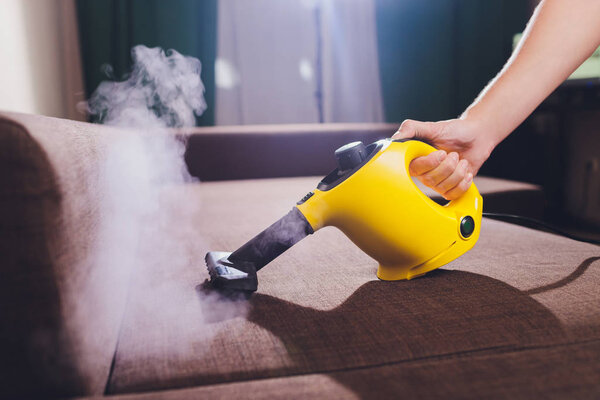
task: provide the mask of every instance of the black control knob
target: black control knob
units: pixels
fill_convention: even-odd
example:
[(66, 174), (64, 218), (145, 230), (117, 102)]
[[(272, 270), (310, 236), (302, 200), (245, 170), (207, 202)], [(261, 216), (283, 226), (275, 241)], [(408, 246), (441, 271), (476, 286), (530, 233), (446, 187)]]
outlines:
[(355, 142), (349, 143), (337, 149), (335, 153), (339, 170), (342, 171), (350, 170), (356, 167), (362, 163), (367, 157), (366, 146), (362, 142), (359, 141)]

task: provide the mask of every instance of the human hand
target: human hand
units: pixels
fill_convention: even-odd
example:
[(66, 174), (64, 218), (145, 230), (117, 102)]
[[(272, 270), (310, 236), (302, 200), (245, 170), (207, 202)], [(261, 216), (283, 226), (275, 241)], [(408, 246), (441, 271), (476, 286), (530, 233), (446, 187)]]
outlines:
[(427, 186), (433, 189), (449, 201), (457, 198), (467, 191), (471, 184), (473, 177), (490, 155), (495, 146), (493, 142), (480, 131), (478, 123), (464, 119), (453, 119), (439, 122), (423, 122), (411, 120), (405, 120), (392, 138), (397, 139), (424, 139), (439, 150), (425, 156), (416, 158), (410, 163), (409, 170), (410, 174), (416, 177)]

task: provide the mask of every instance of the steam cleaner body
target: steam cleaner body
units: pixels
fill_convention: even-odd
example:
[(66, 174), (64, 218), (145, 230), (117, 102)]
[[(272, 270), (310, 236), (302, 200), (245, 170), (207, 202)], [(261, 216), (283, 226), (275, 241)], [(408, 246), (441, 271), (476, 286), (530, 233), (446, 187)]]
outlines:
[(415, 158), (429, 154), (437, 149), (421, 141), (383, 139), (366, 146), (361, 142), (352, 142), (335, 151), (338, 167), (324, 178), (313, 191), (304, 196), (290, 212), (234, 252), (208, 252), (205, 259), (212, 285), (217, 288), (236, 291), (254, 292), (257, 288), (257, 271), (303, 238), (327, 226), (337, 227), (356, 245), (379, 263), (377, 278), (389, 281), (412, 279), (447, 264), (472, 248), (479, 237), (482, 214), (482, 198), (474, 184), (459, 198), (443, 205), (434, 202), (415, 185), (409, 174), (409, 164)]

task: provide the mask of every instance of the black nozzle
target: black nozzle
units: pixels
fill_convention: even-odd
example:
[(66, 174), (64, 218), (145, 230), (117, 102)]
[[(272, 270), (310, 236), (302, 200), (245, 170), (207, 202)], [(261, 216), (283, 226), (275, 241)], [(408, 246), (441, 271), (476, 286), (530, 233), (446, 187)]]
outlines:
[[(235, 265), (228, 260), (231, 253), (225, 252), (216, 252), (208, 252), (205, 257), (206, 264), (210, 277), (210, 282), (215, 289), (251, 292), (256, 291), (258, 282), (257, 281), (256, 271), (251, 263)], [(239, 269), (240, 265), (244, 270)]]
[(298, 208), (294, 207), (290, 212), (232, 253), (220, 252), (208, 252), (205, 258), (213, 286), (219, 288), (248, 291), (255, 291), (257, 287), (257, 279), (256, 272), (280, 255), (299, 241), (314, 232), (311, 226)]

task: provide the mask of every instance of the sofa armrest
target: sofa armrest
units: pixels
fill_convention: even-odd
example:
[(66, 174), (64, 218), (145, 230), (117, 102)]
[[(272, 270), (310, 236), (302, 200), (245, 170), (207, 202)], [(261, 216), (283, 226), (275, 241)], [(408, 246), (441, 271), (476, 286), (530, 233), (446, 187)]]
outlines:
[(126, 271), (115, 270), (111, 265), (100, 266), (92, 260), (100, 211), (98, 189), (100, 162), (107, 144), (115, 134), (115, 130), (103, 126), (39, 116), (11, 113), (0, 113), (0, 321), (0, 398), (57, 397), (82, 394), (102, 394), (107, 381), (125, 304), (127, 286)]

